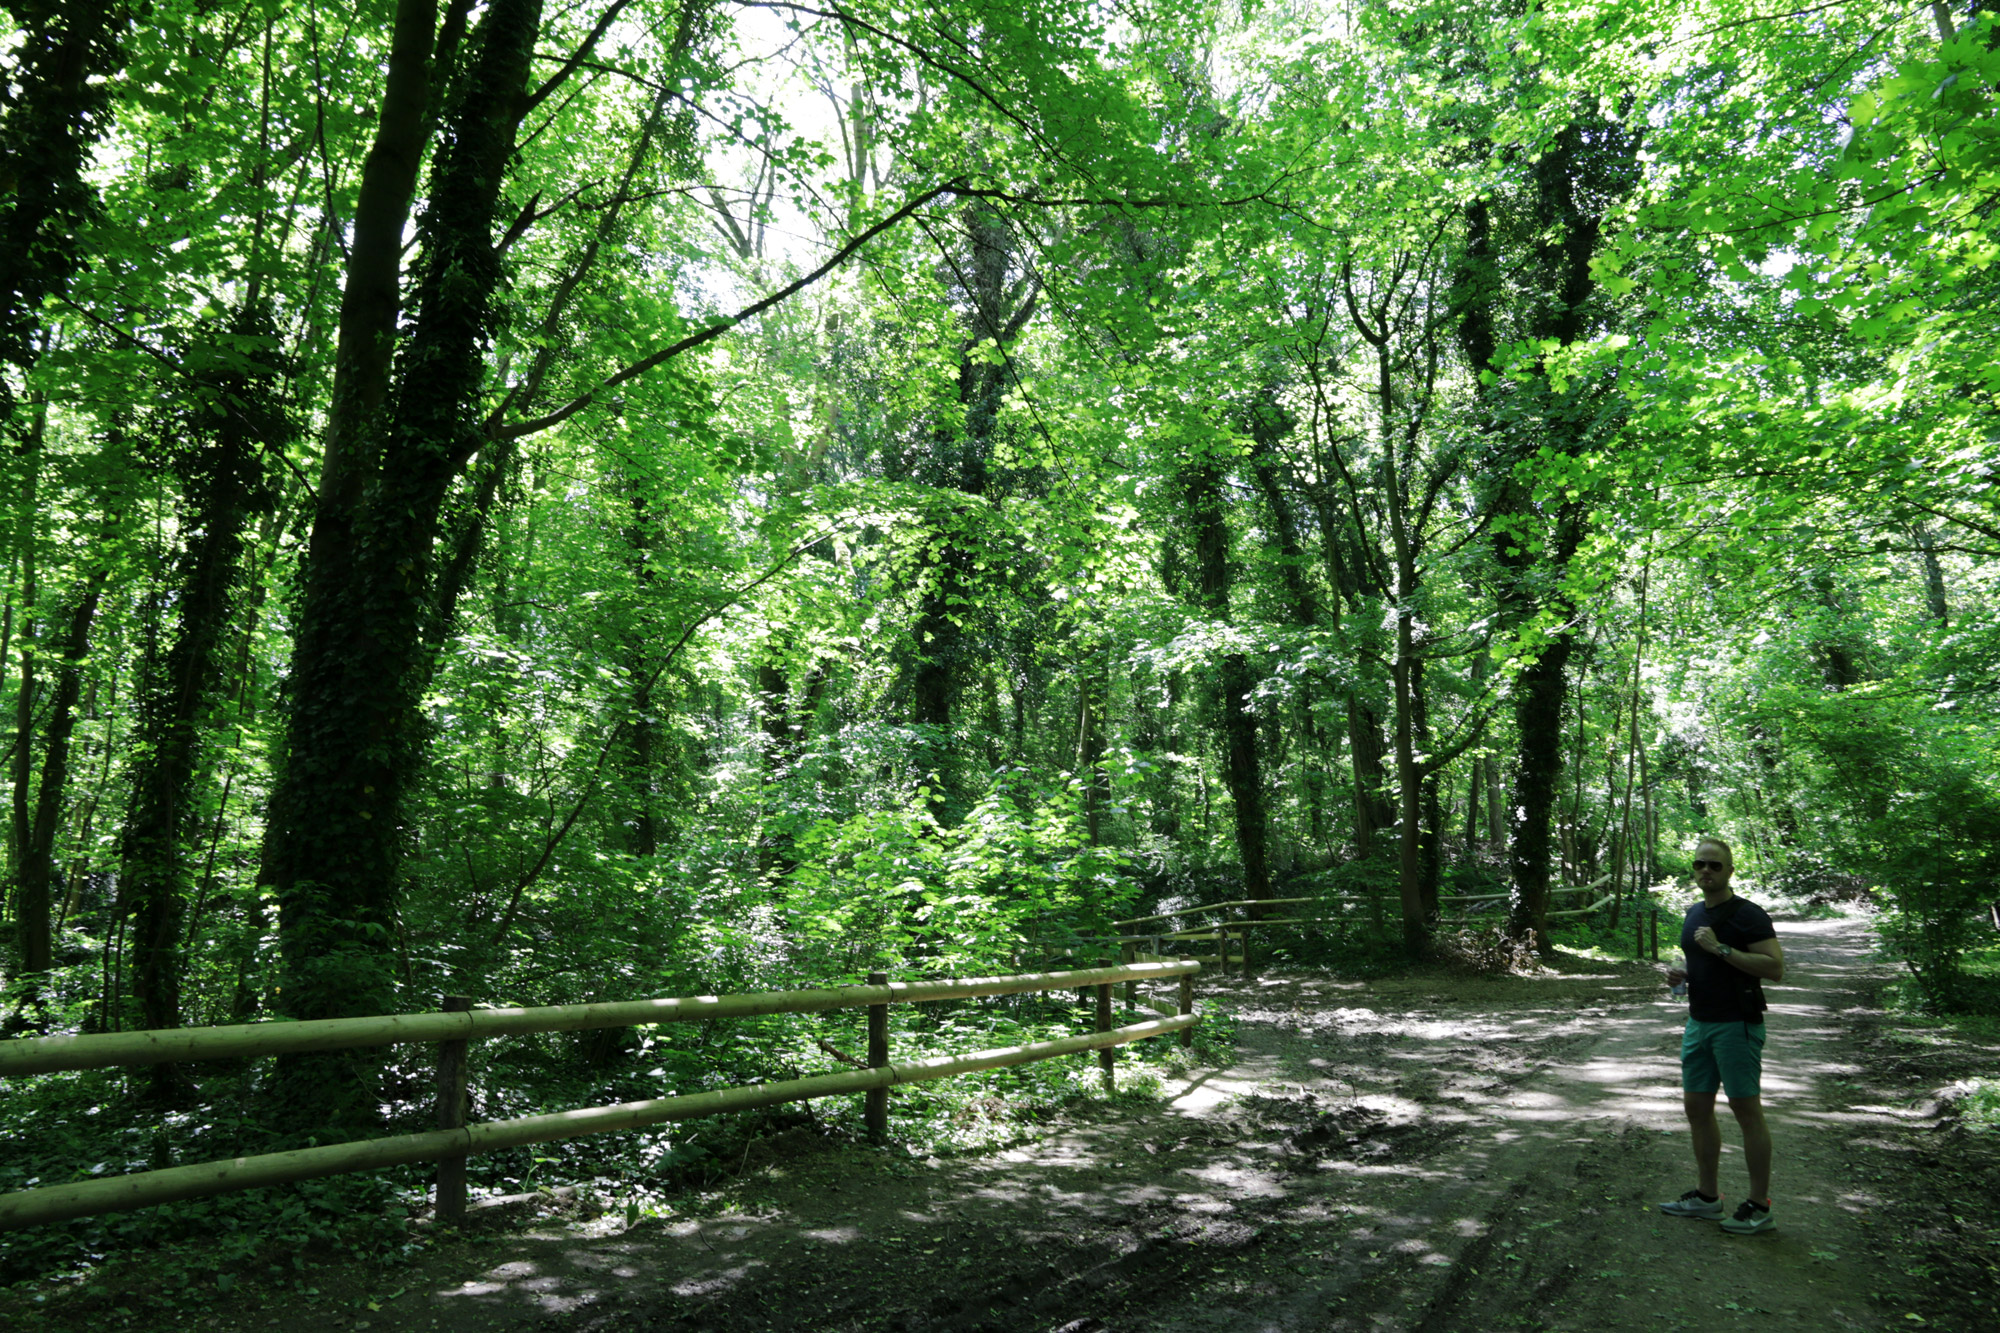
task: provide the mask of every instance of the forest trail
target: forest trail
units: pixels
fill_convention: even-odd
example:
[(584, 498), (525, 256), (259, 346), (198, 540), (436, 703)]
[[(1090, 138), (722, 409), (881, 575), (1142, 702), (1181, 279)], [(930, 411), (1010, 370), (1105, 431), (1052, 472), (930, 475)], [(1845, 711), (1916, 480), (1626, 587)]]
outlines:
[[(927, 1162), (795, 1136), (771, 1147), (772, 1159), (691, 1215), (629, 1229), (610, 1216), (452, 1243), (400, 1273), (322, 1278), (320, 1306), (213, 1311), (194, 1327), (287, 1329), (862, 1330), (1053, 1333), (1334, 1330), (1428, 1333), (1456, 1329), (1651, 1330), (1735, 1325), (1833, 1330), (1977, 1326), (1923, 1301), (1919, 1279), (1884, 1259), (1911, 1249), (1895, 1210), (1921, 1153), (1919, 1112), (1868, 1084), (1869, 995), (1881, 976), (1864, 919), (1780, 922), (1789, 978), (1774, 989), (1766, 1090), (1777, 1141), (1777, 1233), (1741, 1239), (1654, 1210), (1692, 1180), (1676, 1079), (1679, 1013), (1650, 966), (1565, 959), (1564, 970), (1532, 978), (1425, 976), (1364, 984), (1287, 976), (1205, 987), (1241, 1024), (1238, 1061), (1172, 1085), (1158, 1105), (1102, 1104), (1049, 1138), (985, 1156)], [(1744, 1189), (1734, 1126), (1725, 1126), (1724, 1191), (1733, 1201)]]

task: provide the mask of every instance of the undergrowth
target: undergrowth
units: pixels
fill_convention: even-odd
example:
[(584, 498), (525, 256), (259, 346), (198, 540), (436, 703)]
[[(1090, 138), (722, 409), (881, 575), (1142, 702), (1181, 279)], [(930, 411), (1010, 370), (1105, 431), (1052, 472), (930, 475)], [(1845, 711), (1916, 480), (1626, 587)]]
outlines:
[(1956, 1104), (1961, 1124), (1970, 1130), (1983, 1133), (2000, 1133), (2000, 1079), (1975, 1079), (1969, 1081), (1967, 1088)]
[(1885, 988), (1882, 998), (1889, 1013), (1913, 1021), (1942, 1022), (1980, 1039), (2000, 1040), (2000, 940), (1982, 947), (1967, 950), (1961, 957), (1954, 1005), (1948, 1008), (1940, 1003), (1937, 996), (1907, 969)]

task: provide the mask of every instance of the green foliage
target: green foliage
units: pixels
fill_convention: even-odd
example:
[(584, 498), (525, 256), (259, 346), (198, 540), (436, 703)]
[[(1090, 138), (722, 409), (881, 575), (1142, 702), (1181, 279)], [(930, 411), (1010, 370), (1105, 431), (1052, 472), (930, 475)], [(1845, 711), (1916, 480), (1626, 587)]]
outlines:
[(1827, 765), (1842, 817), (1822, 827), (1829, 846), (1851, 863), (1862, 866), (1886, 897), (1879, 925), (1884, 944), (1916, 973), (1933, 1003), (1952, 1009), (1967, 1000), (1962, 961), (1968, 949), (1987, 928), (1984, 906), (2000, 898), (2000, 753), (1991, 734), (1894, 690), (1824, 699), (1810, 696), (1773, 702), (1790, 717), (1789, 733)]
[(1967, 1092), (1957, 1104), (1962, 1123), (1976, 1132), (1991, 1133), (2000, 1132), (2000, 1080), (1978, 1079), (1971, 1081)]
[[(154, 1255), (179, 1279), (165, 1283), (155, 1299), (162, 1309), (198, 1306), (217, 1273), (261, 1272), (268, 1265), (290, 1266), (309, 1247), (377, 1256), (401, 1254), (408, 1242), (402, 1214), (421, 1173), (408, 1169), (318, 1180), (15, 1231), (0, 1236), (0, 1285), (38, 1278), (87, 1275), (109, 1256)], [(225, 1076), (207, 1079), (200, 1107), (137, 1115), (143, 1078), (107, 1071), (10, 1079), (9, 1095), (0, 1105), (0, 1130), (16, 1148), (0, 1166), (0, 1192), (276, 1150), (282, 1146), (263, 1126), (255, 1108), (256, 1086), (246, 1078)]]
[[(1874, 887), (1884, 937), (1934, 1006), (1985, 1004), (1981, 915), (1996, 895), (2000, 629), (1993, 14), (1940, 36), (1930, 7), (1755, 12), (1740, 2), (1087, 7), (960, 0), (920, 12), (868, 0), (824, 15), (642, 0), (518, 126), (471, 141), (521, 100), (466, 74), (488, 37), (458, 45), (411, 159), (416, 242), (387, 349), (398, 374), (362, 447), (411, 447), (368, 481), (358, 527), (334, 520), (323, 450), (350, 256), (396, 8), (201, 7), (27, 6), (4, 32), (0, 244), (27, 299), (0, 308), (0, 384), (16, 405), (0, 460), (0, 667), (16, 810), (52, 812), (57, 966), (35, 979), (7, 967), (7, 1032), (132, 1028), (140, 957), (170, 965), (188, 1022), (235, 1022), (298, 1004), (300, 982), (407, 1012), (450, 992), (533, 1005), (1095, 962), (1112, 919), (1242, 896), (1232, 764), (1255, 748), (1274, 876), (1328, 922), (1259, 938), (1272, 957), (1371, 975), (1402, 965), (1397, 797), (1417, 796), (1424, 885), (1503, 894), (1526, 834), (1549, 834), (1554, 881), (1575, 888), (1621, 866), (1628, 916), (1562, 928), (1576, 945), (1629, 955), (1631, 883), (1682, 875), (1697, 836), (1733, 837), (1747, 887), (1815, 911)], [(480, 1053), (481, 1114), (517, 1114), (829, 1070), (857, 1038), (851, 1017), (491, 1044)], [(187, 552), (219, 530), (209, 498), (231, 477), (247, 487), (241, 548), (224, 562), (185, 779), (164, 786), (174, 844), (163, 912), (137, 912), (126, 856), (149, 755), (141, 706), (194, 598)], [(772, 1119), (568, 1144), (477, 1165), (483, 1188), (603, 1178), (632, 1198), (717, 1178)], [(153, 1157), (146, 1109), (107, 1080), (25, 1087), (16, 1124), (42, 1179)], [(997, 1143), (1092, 1080), (1082, 1062), (899, 1094), (921, 1146)], [(264, 1072), (192, 1070), (166, 1154), (254, 1140), (283, 1099)], [(51, 654), (78, 589), (102, 574), (105, 606), (83, 662), (70, 782), (44, 784)], [(1075, 1012), (1025, 1003), (929, 1012), (896, 1033), (899, 1053), (969, 1049), (1073, 1028)], [(34, 1272), (172, 1234), (137, 1217), (8, 1241)], [(325, 1238), (333, 1186), (213, 1206), (225, 1226)], [(341, 1067), (357, 1103), (397, 1127), (423, 1124), (421, 1071), (392, 1059)], [(319, 867), (366, 841), (371, 859), (345, 890), (275, 892), (288, 829)], [(101, 79), (54, 87), (43, 19), (74, 13)], [(516, 52), (578, 50), (606, 7), (545, 7)], [(351, 539), (366, 548), (335, 616), (307, 595), (312, 557)], [(1522, 673), (1560, 639), (1571, 653), (1523, 754)], [(1523, 760), (1555, 776), (1547, 821), (1521, 817)], [(1476, 962), (1506, 961), (1481, 918), (1461, 947)], [(290, 809), (273, 794), (312, 770), (322, 797)], [(314, 683), (301, 644), (353, 674)], [(348, 1200), (372, 1216), (408, 1174)], [(217, 422), (257, 418), (230, 459)], [(314, 956), (280, 977), (280, 936)], [(879, 222), (848, 263), (804, 279)]]
[(996, 773), (993, 784), (955, 826), (940, 826), (929, 810), (926, 789), (919, 788), (911, 806), (858, 813), (842, 821), (821, 820), (802, 831), (795, 841), (801, 864), (785, 883), (777, 905), (788, 921), (788, 939), (808, 951), (842, 945), (852, 960), (845, 972), (911, 964), (951, 976), (1004, 965), (1020, 955), (1028, 934), (1100, 934), (1137, 894), (1125, 852), (1090, 844), (1084, 819), (1084, 779), (1017, 766)]

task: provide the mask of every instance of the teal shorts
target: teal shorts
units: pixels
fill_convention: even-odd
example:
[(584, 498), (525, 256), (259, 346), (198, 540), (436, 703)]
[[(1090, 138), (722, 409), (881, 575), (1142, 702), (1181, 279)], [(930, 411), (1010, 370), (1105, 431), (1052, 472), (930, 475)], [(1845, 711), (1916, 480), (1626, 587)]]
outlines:
[(1760, 1097), (1761, 1093), (1761, 1053), (1765, 1043), (1765, 1026), (1760, 1022), (1703, 1022), (1689, 1018), (1684, 1029), (1682, 1051), (1682, 1085), (1685, 1092), (1711, 1095), (1721, 1087), (1731, 1099)]

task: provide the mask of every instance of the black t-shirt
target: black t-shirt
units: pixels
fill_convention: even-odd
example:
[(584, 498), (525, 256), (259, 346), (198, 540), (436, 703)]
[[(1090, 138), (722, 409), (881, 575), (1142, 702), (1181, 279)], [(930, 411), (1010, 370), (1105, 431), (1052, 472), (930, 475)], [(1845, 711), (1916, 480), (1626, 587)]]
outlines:
[(1739, 970), (1728, 961), (1700, 947), (1695, 941), (1695, 932), (1704, 925), (1713, 927), (1718, 941), (1738, 950), (1777, 936), (1768, 913), (1750, 901), (1732, 896), (1712, 911), (1699, 901), (1687, 910), (1680, 943), (1686, 955), (1690, 1017), (1703, 1022), (1760, 1022), (1767, 1007), (1760, 979)]

